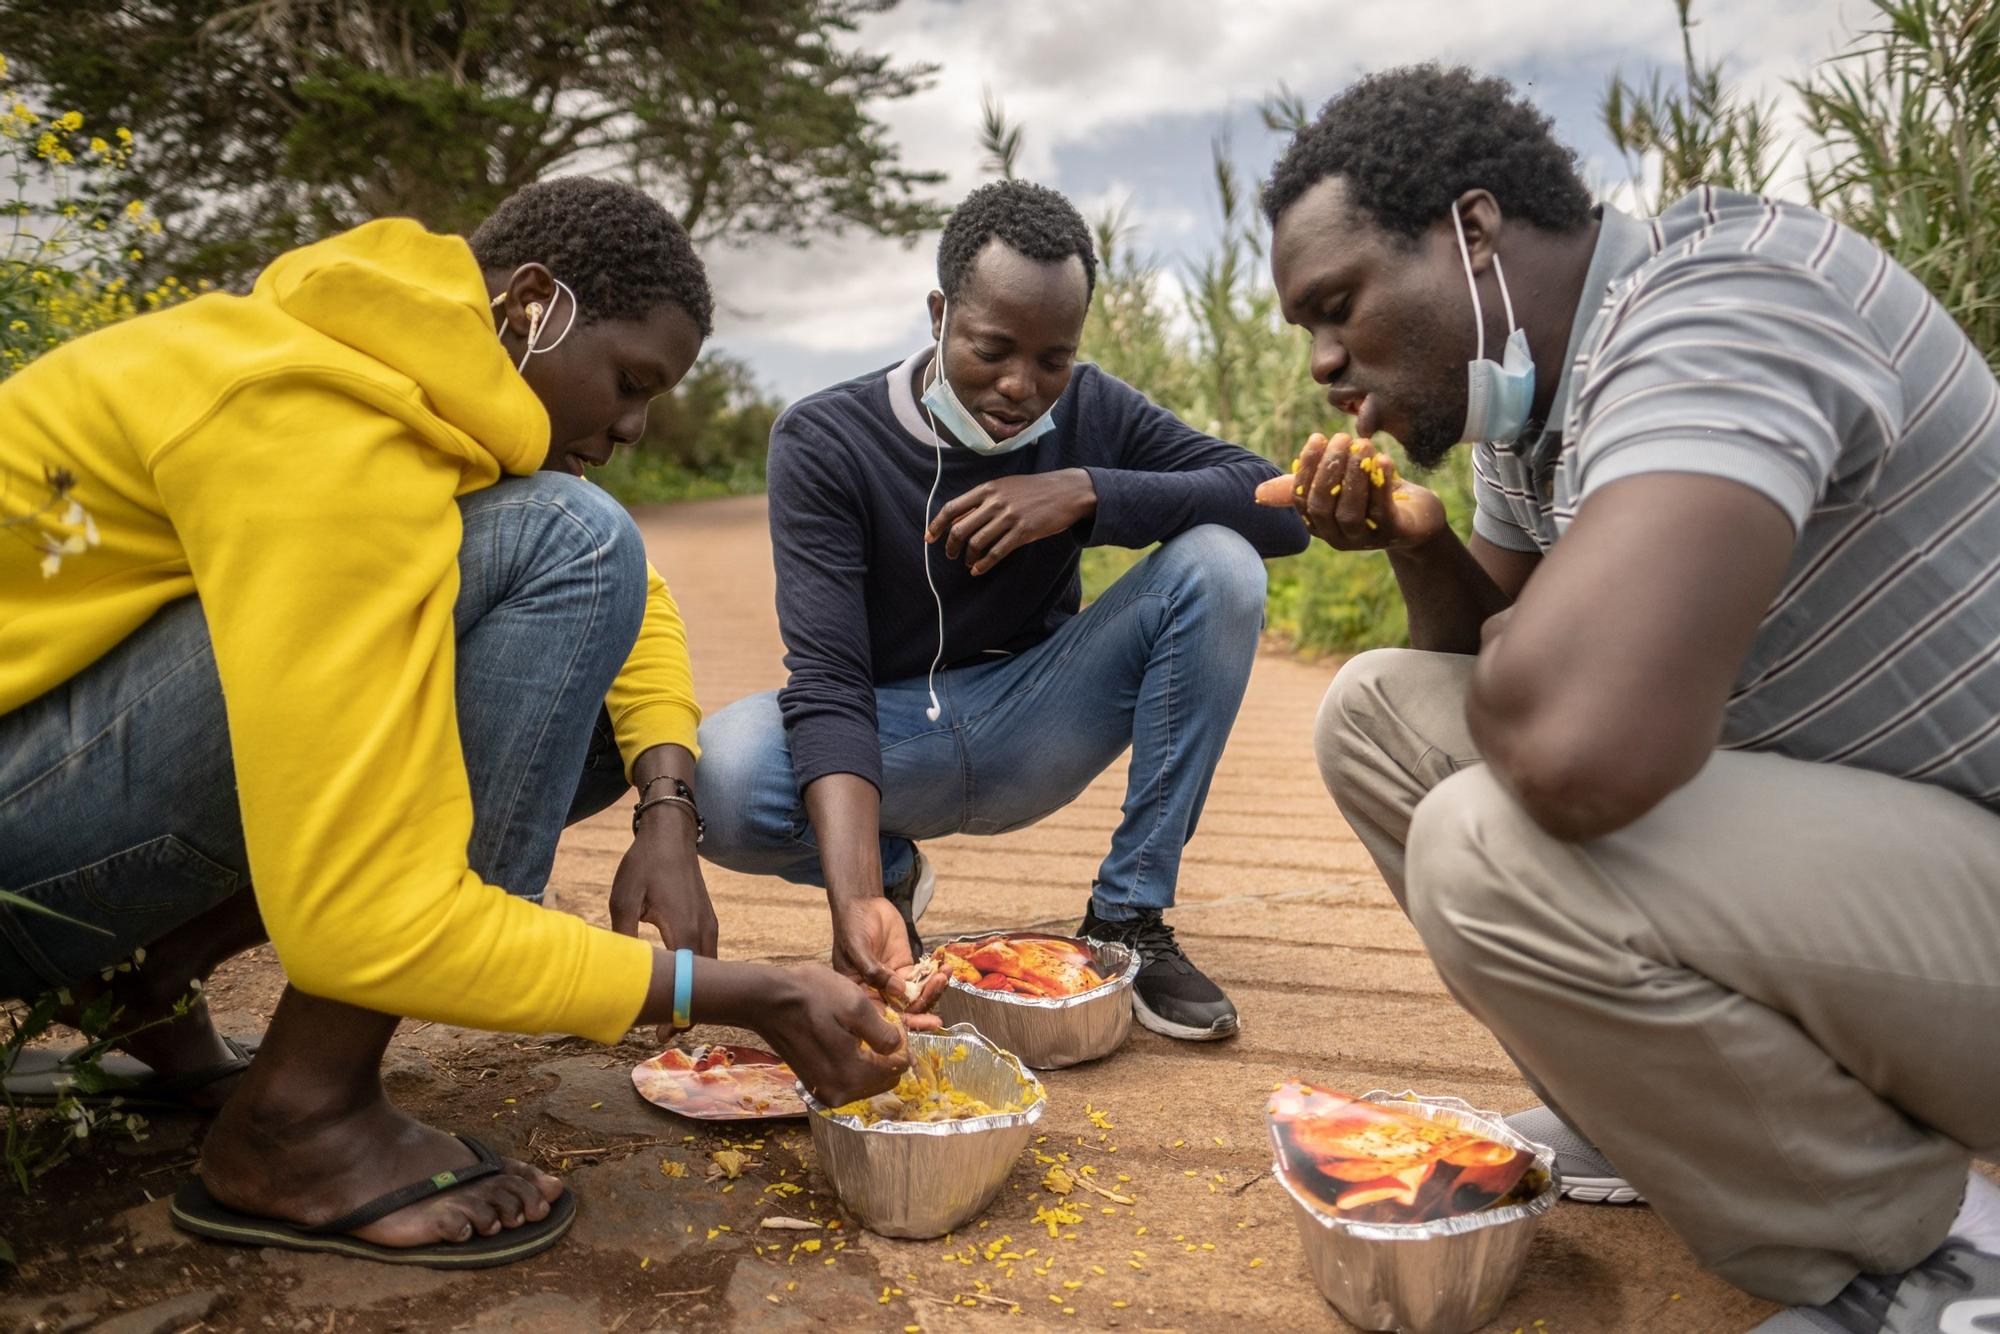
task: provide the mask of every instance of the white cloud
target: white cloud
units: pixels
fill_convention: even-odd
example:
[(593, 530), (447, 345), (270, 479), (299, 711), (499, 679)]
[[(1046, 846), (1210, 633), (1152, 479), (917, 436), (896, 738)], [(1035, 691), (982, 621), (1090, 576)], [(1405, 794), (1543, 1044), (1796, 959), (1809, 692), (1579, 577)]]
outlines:
[[(1678, 69), (1681, 47), (1670, 0), (1516, 0), (1504, 5), (1451, 0), (1268, 0), (1227, 6), (1207, 0), (909, 0), (862, 24), (854, 39), (863, 48), (941, 67), (933, 85), (914, 97), (876, 109), (909, 166), (946, 173), (936, 197), (953, 201), (985, 178), (978, 143), (981, 91), (990, 88), (1026, 134), (1022, 174), (1061, 186), (1093, 218), (1104, 204), (1126, 199), (1141, 250), (1171, 250), (1206, 234), (1209, 181), (1204, 173), (1171, 199), (1135, 193), (1117, 178), (1069, 179), (1057, 170), (1066, 152), (1088, 152), (1176, 116), (1214, 123), (1287, 83), (1314, 106), (1365, 71), (1428, 59), (1502, 70), (1533, 81), (1535, 95), (1594, 98), (1616, 68), (1633, 77), (1651, 68)], [(847, 236), (799, 248), (767, 243), (740, 250), (716, 248), (708, 256), (723, 305), (718, 344), (754, 343), (764, 380), (789, 395), (811, 389), (787, 363), (784, 349), (795, 346), (815, 366), (847, 347), (856, 371), (891, 359), (926, 337), (922, 300), (934, 280), (934, 246)], [(1744, 88), (1769, 96), (1830, 53), (1872, 9), (1864, 0), (1774, 0), (1753, 4), (1697, 0), (1697, 54), (1723, 57)], [(1584, 146), (1607, 186), (1623, 176), (1622, 166), (1602, 143)]]

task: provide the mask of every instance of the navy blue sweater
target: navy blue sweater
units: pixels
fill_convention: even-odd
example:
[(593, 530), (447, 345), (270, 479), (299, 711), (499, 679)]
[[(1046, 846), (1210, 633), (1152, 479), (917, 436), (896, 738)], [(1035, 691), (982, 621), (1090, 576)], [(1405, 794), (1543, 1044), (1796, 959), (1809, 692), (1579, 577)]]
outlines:
[[(779, 698), (800, 789), (828, 773), (855, 773), (880, 786), (880, 758), (873, 689), (875, 684), (924, 675), (937, 644), (936, 614), (924, 573), (926, 506), (937, 462), (932, 436), (911, 380), (930, 361), (928, 347), (910, 360), (812, 394), (790, 407), (774, 425), (768, 460), (769, 515), (776, 565), (777, 607), (789, 678)], [(1242, 534), (1265, 557), (1295, 554), (1309, 539), (1293, 512), (1256, 507), (1252, 491), (1279, 470), (1241, 447), (1199, 433), (1116, 378), (1084, 362), (1055, 406), (1055, 428), (1014, 453), (988, 458), (946, 441), (937, 506), (993, 478), (1083, 467), (1098, 495), (1094, 519), (1016, 551), (975, 580), (963, 560), (946, 560), (942, 543), (929, 549), (932, 574), (944, 603), (944, 664), (961, 665), (1040, 644), (1080, 609), (1079, 553), (1087, 545), (1142, 547), (1203, 524), (1222, 524)]]

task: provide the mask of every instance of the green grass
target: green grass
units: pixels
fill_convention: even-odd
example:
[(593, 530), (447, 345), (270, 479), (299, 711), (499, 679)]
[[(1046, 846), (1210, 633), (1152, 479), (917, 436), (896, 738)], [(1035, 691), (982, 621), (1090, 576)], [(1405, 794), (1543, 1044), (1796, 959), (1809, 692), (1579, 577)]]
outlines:
[(764, 459), (742, 460), (726, 467), (696, 470), (656, 456), (628, 450), (616, 454), (608, 465), (591, 471), (590, 478), (627, 506), (762, 493), (765, 488)]

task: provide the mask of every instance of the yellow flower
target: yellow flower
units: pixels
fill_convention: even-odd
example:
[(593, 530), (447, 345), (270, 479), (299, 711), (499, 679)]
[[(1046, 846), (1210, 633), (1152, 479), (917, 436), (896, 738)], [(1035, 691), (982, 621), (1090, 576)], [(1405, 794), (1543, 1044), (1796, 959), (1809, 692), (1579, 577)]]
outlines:
[(125, 206), (124, 213), (126, 218), (131, 221), (138, 221), (145, 215), (146, 207), (143, 201), (135, 199), (131, 201)]
[(8, 72), (8, 66), (4, 55), (0, 55), (0, 79), (6, 79)]
[(82, 128), (83, 118), (80, 113), (74, 110), (70, 110), (62, 115), (56, 123), (61, 130), (68, 132), (74, 132)]
[(103, 155), (109, 152), (109, 144), (102, 137), (92, 137), (89, 143), (89, 151), (98, 155)]
[(39, 117), (24, 103), (18, 100), (13, 103), (10, 113), (11, 118), (26, 126), (39, 122)]
[(133, 136), (131, 131), (127, 128), (121, 126), (116, 129), (115, 134), (120, 143), (129, 147), (133, 142)]

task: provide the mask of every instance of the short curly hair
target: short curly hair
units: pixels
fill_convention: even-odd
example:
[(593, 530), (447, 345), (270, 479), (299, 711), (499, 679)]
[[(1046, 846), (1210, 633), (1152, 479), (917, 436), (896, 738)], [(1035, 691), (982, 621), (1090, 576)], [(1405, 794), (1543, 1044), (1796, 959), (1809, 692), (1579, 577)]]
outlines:
[(1468, 68), (1421, 64), (1371, 74), (1329, 101), (1312, 124), (1299, 131), (1278, 161), (1262, 193), (1262, 208), (1272, 224), (1306, 192), (1330, 175), (1344, 177), (1352, 202), (1386, 232), (1412, 241), (1438, 220), (1448, 218), (1454, 201), (1468, 189), (1490, 190), (1508, 219), (1520, 218), (1548, 231), (1571, 232), (1588, 223), (1593, 200), (1577, 172), (1575, 152), (1552, 137), (1551, 122), (1505, 80), (1480, 76)]
[(1024, 181), (1002, 180), (977, 188), (953, 210), (943, 230), (938, 253), (937, 270), (940, 287), (947, 300), (955, 297), (962, 287), (974, 260), (990, 239), (996, 238), (1027, 259), (1057, 263), (1073, 255), (1081, 259), (1086, 279), (1086, 300), (1094, 291), (1096, 259), (1089, 229), (1080, 214), (1064, 195), (1052, 189)]
[(584, 321), (643, 319), (662, 302), (672, 302), (687, 312), (706, 339), (712, 332), (713, 298), (704, 267), (682, 225), (653, 198), (629, 184), (575, 175), (528, 185), (509, 196), (468, 238), (482, 270), (510, 272), (524, 263), (540, 262), (574, 291)]

